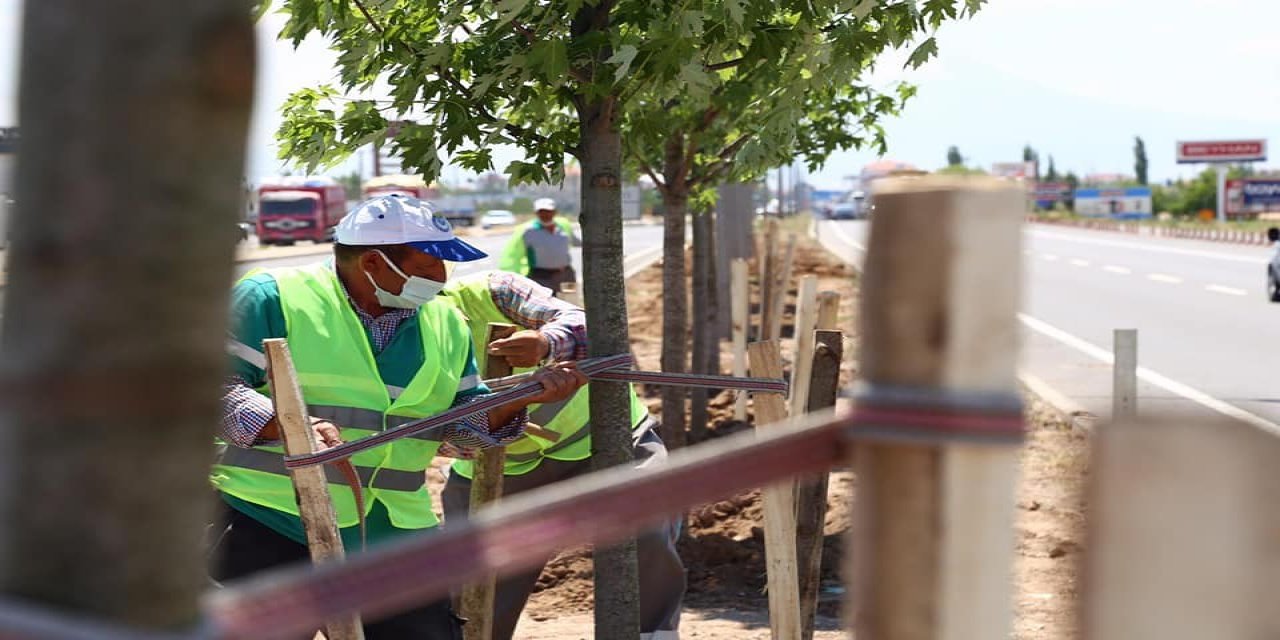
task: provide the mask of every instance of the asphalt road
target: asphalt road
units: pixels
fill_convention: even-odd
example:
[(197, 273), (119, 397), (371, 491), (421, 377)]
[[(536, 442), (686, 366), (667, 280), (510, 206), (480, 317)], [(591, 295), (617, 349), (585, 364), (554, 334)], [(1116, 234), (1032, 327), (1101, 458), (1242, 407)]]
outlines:
[[(1270, 303), (1265, 297), (1265, 269), (1271, 248), (1152, 237), (1031, 225), (1024, 231), (1023, 370), (1099, 416), (1110, 416), (1112, 375), (1110, 360), (1114, 329), (1138, 329), (1139, 412), (1200, 416), (1224, 413), (1280, 434), (1280, 304)], [(862, 260), (869, 223), (861, 221), (819, 222), (819, 236), (827, 246), (856, 264)]]

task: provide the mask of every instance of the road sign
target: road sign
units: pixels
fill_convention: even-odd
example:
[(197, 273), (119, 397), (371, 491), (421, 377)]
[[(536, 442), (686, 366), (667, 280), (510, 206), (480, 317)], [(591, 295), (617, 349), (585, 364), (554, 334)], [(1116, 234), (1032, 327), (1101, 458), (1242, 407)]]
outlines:
[(1213, 163), (1266, 161), (1266, 139), (1242, 139), (1240, 140), (1202, 141), (1178, 141), (1177, 146), (1177, 163)]
[(1118, 219), (1152, 218), (1152, 191), (1150, 187), (1122, 187), (1120, 188), (1101, 188), (1079, 189), (1075, 191), (1074, 210), (1079, 215), (1093, 217), (1108, 217)]
[(1070, 184), (1063, 182), (1037, 182), (1033, 190), (1033, 198), (1038, 202), (1055, 202), (1068, 199), (1071, 189)]

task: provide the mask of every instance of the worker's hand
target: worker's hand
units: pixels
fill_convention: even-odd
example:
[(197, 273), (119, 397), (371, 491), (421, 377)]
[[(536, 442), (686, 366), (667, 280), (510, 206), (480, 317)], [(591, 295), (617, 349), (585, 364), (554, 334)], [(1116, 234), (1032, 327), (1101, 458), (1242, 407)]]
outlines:
[(513, 367), (534, 367), (549, 355), (550, 349), (550, 344), (546, 337), (534, 330), (521, 330), (506, 338), (493, 341), (488, 348), (489, 356), (503, 357)]
[(329, 449), (343, 443), (340, 433), (339, 427), (328, 421), (317, 418), (312, 418), (311, 429), (315, 435), (314, 440), (317, 452)]
[(531, 404), (547, 404), (561, 401), (569, 398), (580, 388), (588, 382), (586, 375), (579, 371), (575, 362), (561, 362), (549, 366), (535, 373), (533, 379), (543, 385), (543, 391), (527, 401)]

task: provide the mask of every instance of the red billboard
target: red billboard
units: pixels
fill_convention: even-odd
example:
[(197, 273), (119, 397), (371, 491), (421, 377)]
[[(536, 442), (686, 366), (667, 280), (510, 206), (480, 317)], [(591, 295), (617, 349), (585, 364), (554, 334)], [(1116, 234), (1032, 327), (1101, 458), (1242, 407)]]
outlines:
[(1261, 161), (1266, 160), (1266, 139), (1245, 139), (1239, 140), (1205, 141), (1178, 141), (1177, 146), (1177, 162), (1182, 163), (1240, 162)]

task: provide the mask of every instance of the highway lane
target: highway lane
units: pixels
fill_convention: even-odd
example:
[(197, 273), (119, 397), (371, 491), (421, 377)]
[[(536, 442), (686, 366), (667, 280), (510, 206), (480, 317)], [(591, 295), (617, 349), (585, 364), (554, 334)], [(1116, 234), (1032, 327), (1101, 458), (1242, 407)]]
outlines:
[[(1140, 409), (1167, 410), (1193, 415), (1226, 413), (1254, 421), (1263, 428), (1280, 429), (1269, 423), (1280, 423), (1280, 388), (1277, 384), (1280, 342), (1280, 307), (1265, 298), (1265, 268), (1271, 248), (1206, 242), (1030, 225), (1024, 233), (1023, 369), (1099, 415), (1110, 414), (1111, 369), (1108, 361), (1113, 329), (1133, 328), (1139, 331)], [(830, 247), (856, 263), (863, 258), (868, 222), (820, 222), (819, 234)]]

